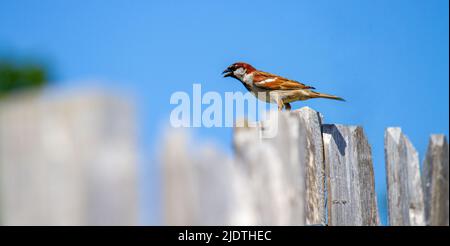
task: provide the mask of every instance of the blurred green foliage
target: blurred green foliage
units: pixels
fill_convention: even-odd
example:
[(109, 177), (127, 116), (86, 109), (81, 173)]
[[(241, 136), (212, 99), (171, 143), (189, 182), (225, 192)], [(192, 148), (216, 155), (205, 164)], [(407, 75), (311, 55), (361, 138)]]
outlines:
[(28, 62), (22, 63), (14, 62), (0, 59), (0, 98), (6, 95), (14, 92), (28, 89), (32, 89), (41, 88), (47, 84), (48, 80), (48, 73), (45, 67), (37, 63), (32, 63)]

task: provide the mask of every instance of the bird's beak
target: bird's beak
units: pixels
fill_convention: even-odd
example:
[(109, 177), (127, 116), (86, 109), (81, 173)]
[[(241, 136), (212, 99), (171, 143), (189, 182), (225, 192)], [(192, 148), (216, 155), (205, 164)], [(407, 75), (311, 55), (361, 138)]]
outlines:
[(228, 77), (232, 75), (232, 71), (228, 68), (222, 72), (223, 76), (224, 77)]

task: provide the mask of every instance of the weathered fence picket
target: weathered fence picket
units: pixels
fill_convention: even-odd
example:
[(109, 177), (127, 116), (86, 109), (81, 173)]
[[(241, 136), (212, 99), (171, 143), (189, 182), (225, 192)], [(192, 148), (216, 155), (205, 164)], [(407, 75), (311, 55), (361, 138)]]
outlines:
[(426, 221), (428, 225), (437, 226), (449, 226), (449, 155), (448, 142), (444, 135), (432, 135), (429, 140), (429, 144), (425, 159), (423, 163), (423, 182), (425, 202), (425, 209)]
[(306, 181), (306, 224), (311, 224), (315, 225), (322, 224), (322, 225), (326, 224), (325, 183), (325, 171), (322, 133), (321, 130), (322, 120), (323, 122), (322, 116), (317, 112), (308, 107), (304, 107), (296, 111), (292, 112), (301, 119), (299, 127), (304, 128), (304, 134), (300, 133), (300, 138), (305, 138), (304, 142), (307, 144), (303, 145), (305, 149), (303, 157), (303, 163), (306, 163), (305, 171)]
[[(289, 114), (276, 115), (272, 113), (267, 121), (263, 122), (257, 129), (247, 128), (237, 128), (235, 132), (234, 144), (236, 151), (237, 164), (247, 175), (248, 184), (254, 196), (252, 205), (257, 213), (257, 225), (305, 225), (305, 189), (304, 166), (300, 164), (300, 159), (304, 154), (305, 148), (299, 148), (299, 143), (305, 139), (299, 137), (304, 129), (299, 127), (299, 119)], [(254, 132), (256, 134), (255, 130), (259, 132), (260, 137), (254, 137), (246, 131)], [(274, 134), (270, 139), (265, 136)]]
[(323, 133), (325, 165), (327, 176), (328, 208), (328, 225), (335, 226), (347, 225), (351, 226), (362, 225), (379, 225), (379, 221), (374, 183), (374, 174), (370, 147), (361, 127), (337, 125), (323, 125), (322, 129)]
[(421, 179), (419, 167), (419, 161), (417, 152), (409, 140), (402, 132), (400, 128), (394, 127), (386, 128), (385, 137), (385, 157), (387, 182), (388, 212), (390, 225), (397, 226), (403, 226), (412, 225), (416, 226), (425, 224), (424, 204)]
[(54, 95), (26, 94), (12, 98), (2, 98), (0, 106), (0, 224), (5, 225), (134, 225), (138, 224), (137, 149), (133, 106), (122, 98), (108, 93), (85, 93), (77, 92), (70, 95)]
[[(163, 166), (163, 187), (164, 223), (168, 225), (216, 225), (241, 224), (243, 221), (233, 221), (232, 218), (234, 209), (239, 210), (243, 209), (243, 206), (232, 206), (234, 201), (232, 185), (237, 184), (238, 180), (232, 180), (234, 177), (232, 167), (226, 157), (211, 147), (199, 146), (196, 148), (190, 144), (187, 134), (183, 132), (173, 132), (167, 136), (165, 141), (162, 154)], [(243, 196), (241, 202), (246, 203), (248, 198)]]

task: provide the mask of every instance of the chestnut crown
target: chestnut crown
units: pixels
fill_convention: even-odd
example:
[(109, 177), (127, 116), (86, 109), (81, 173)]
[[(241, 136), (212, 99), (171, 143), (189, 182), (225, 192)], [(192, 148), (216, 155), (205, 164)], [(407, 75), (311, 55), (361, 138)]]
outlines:
[(247, 73), (250, 73), (256, 70), (254, 67), (249, 64), (242, 62), (237, 62), (227, 67), (227, 69), (223, 71), (223, 77), (227, 77), (232, 76), (230, 77), (238, 78), (242, 76)]

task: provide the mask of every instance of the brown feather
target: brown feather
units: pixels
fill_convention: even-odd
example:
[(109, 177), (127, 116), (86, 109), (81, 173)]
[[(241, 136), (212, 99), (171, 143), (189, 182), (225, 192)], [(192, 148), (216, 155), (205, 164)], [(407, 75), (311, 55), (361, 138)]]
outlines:
[(345, 101), (346, 100), (341, 97), (340, 97), (333, 95), (311, 91), (311, 98), (321, 98), (332, 99), (341, 101)]
[[(314, 89), (314, 87), (308, 86), (302, 83), (272, 74), (265, 72), (259, 71), (255, 71), (253, 75), (253, 79), (254, 85), (260, 88), (270, 90), (288, 90), (309, 89)], [(269, 80), (273, 79), (272, 80), (274, 81), (268, 81)]]

